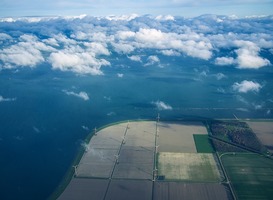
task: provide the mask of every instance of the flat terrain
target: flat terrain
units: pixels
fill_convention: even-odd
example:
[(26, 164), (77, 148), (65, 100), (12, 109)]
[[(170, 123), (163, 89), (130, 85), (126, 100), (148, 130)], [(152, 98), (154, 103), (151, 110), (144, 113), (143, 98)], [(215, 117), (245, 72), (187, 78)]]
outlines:
[(126, 180), (112, 180), (108, 191), (106, 196), (106, 200), (151, 200), (152, 198), (152, 182), (150, 181), (127, 180)]
[[(221, 199), (227, 199), (228, 193), (220, 182), (220, 173), (215, 161), (212, 153), (197, 153), (195, 143), (198, 143), (199, 147), (208, 148), (208, 142), (207, 131), (204, 125), (200, 122), (189, 122), (177, 123), (146, 121), (136, 121), (134, 122), (122, 123), (113, 125), (102, 129), (95, 134), (86, 146), (86, 150), (76, 168), (71, 181), (59, 198), (60, 199), (77, 200), (81, 199), (104, 200), (126, 200), (130, 200), (185, 199), (194, 200), (199, 198), (216, 200)], [(161, 175), (165, 177), (164, 181), (159, 180), (158, 175)], [(194, 140), (195, 133), (199, 135), (197, 141)]]
[(231, 154), (226, 154), (221, 157), (222, 161), (224, 165), (229, 178), (232, 182), (232, 186), (234, 187), (237, 198), (241, 200), (248, 199), (272, 199), (273, 195), (273, 186), (272, 188), (273, 180), (273, 160), (256, 154), (246, 153), (235, 153), (237, 154), (229, 153)]
[(158, 142), (159, 148), (159, 152), (175, 152), (192, 153), (196, 153), (195, 142), (194, 144), (193, 134), (207, 134), (207, 131), (204, 125), (200, 122), (191, 122), (175, 124), (176, 123), (169, 123), (161, 122), (158, 124), (159, 134)]
[(229, 199), (226, 192), (227, 188), (224, 186), (220, 184), (216, 183), (205, 183), (207, 184), (201, 183), (193, 183), (171, 182), (156, 182), (154, 187), (154, 200), (178, 200), (182, 199), (191, 200), (200, 200), (198, 199), (207, 200), (225, 200)]
[(107, 189), (108, 184), (109, 180), (97, 179), (89, 179), (77, 178), (73, 178), (70, 183), (66, 189), (58, 199), (61, 200), (91, 200), (89, 199), (96, 200), (102, 200)]
[(247, 121), (247, 123), (256, 135), (263, 145), (265, 145), (270, 152), (273, 153), (273, 123), (272, 121), (268, 122), (261, 122)]
[(210, 142), (208, 135), (200, 134), (195, 134), (193, 135), (196, 148), (197, 152), (200, 153), (213, 153), (215, 152), (211, 144), (211, 140)]
[(165, 180), (177, 180), (191, 182), (215, 182), (220, 181), (220, 175), (215, 162), (214, 158), (212, 154), (198, 153), (173, 153), (165, 152), (163, 153), (159, 153), (158, 164), (158, 172), (160, 176), (165, 176)]

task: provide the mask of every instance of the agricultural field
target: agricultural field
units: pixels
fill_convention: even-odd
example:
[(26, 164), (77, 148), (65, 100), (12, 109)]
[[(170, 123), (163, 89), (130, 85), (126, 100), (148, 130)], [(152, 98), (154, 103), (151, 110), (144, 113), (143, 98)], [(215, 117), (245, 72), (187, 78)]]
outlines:
[(247, 123), (259, 139), (263, 145), (267, 148), (270, 153), (273, 153), (273, 122), (271, 121), (266, 121), (262, 122), (262, 121), (257, 122), (253, 121), (247, 121)]
[(192, 153), (196, 153), (195, 143), (193, 138), (193, 134), (202, 134), (206, 135), (207, 131), (204, 125), (200, 122), (195, 122), (179, 123), (179, 124), (160, 122), (158, 125), (159, 134), (158, 141), (159, 149), (158, 147), (159, 152), (175, 152)]
[(59, 200), (91, 200), (89, 199), (96, 200), (103, 200), (104, 195), (107, 189), (107, 187), (109, 180), (97, 179), (87, 179), (77, 178), (73, 178), (68, 186), (62, 194), (58, 199)]
[(194, 183), (172, 182), (167, 182), (163, 181), (165, 182), (155, 182), (154, 189), (154, 200), (176, 200), (181, 199), (192, 200), (196, 200), (200, 199), (205, 200), (226, 200), (230, 199), (226, 191), (228, 190), (226, 187), (218, 183)]
[(247, 153), (235, 153), (237, 154), (229, 153), (231, 154), (225, 153), (227, 154), (221, 156), (221, 159), (230, 180), (234, 189), (236, 195), (239, 200), (244, 200), (248, 199), (249, 200), (254, 199), (252, 200), (267, 199), (272, 199), (273, 195), (273, 160), (263, 156), (257, 154)]
[(106, 196), (106, 200), (151, 200), (152, 198), (152, 181), (136, 180), (112, 180), (110, 184), (109, 189)]
[(193, 136), (197, 152), (200, 153), (213, 153), (215, 152), (211, 144), (211, 142), (208, 136), (209, 135), (198, 134), (194, 134)]
[(190, 182), (220, 182), (220, 174), (217, 167), (216, 163), (212, 154), (198, 153), (177, 153), (161, 152), (158, 156), (158, 176), (164, 176), (166, 180), (176, 180)]
[[(176, 123), (164, 122), (145, 121), (138, 122), (134, 122), (122, 123), (100, 129), (90, 140), (89, 144), (84, 145), (85, 151), (79, 162), (75, 166), (74, 175), (65, 190), (58, 199), (72, 200), (81, 199), (104, 200), (113, 200), (117, 199), (122, 200), (133, 199), (151, 200), (170, 199), (210, 199), (215, 200), (220, 199), (227, 200), (230, 192), (221, 182), (223, 179), (222, 174), (215, 160), (214, 153), (206, 127), (200, 122), (180, 122)], [(158, 179), (154, 179), (157, 175)]]

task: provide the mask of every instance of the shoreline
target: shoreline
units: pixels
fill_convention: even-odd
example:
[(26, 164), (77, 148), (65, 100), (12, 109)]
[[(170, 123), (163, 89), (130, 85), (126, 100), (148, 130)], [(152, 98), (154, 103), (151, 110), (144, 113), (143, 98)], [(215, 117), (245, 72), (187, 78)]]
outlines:
[[(51, 200), (56, 199), (62, 194), (73, 178), (75, 174), (74, 167), (75, 166), (77, 166), (80, 162), (85, 152), (86, 151), (82, 145), (78, 148), (78, 152), (76, 154), (75, 158), (65, 174), (62, 180), (58, 186), (52, 194), (46, 199)], [(184, 118), (173, 120), (174, 119), (160, 121), (160, 122), (165, 123), (177, 123), (177, 124), (185, 122), (198, 122), (203, 123), (203, 124), (207, 129), (207, 123), (210, 121), (233, 121), (254, 122), (273, 122), (273, 119), (263, 118), (252, 119), (248, 118), (242, 119), (239, 118), (235, 119), (220, 118), (216, 119), (211, 119), (199, 117), (195, 117), (189, 118)], [(142, 119), (124, 120), (111, 123), (102, 126), (98, 128), (96, 128), (91, 132), (89, 133), (83, 142), (87, 144), (91, 141), (92, 137), (98, 132), (106, 128), (124, 123), (129, 122), (148, 122), (146, 121), (157, 122), (156, 118), (154, 119)]]

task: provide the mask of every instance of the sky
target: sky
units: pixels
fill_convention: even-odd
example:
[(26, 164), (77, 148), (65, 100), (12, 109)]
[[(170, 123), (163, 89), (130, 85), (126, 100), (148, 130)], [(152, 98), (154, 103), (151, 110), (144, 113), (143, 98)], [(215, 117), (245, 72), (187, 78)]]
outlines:
[(136, 1), (130, 0), (77, 0), (79, 1), (71, 0), (21, 0), (23, 1), (0, 0), (0, 17), (25, 16), (36, 16), (61, 15), (61, 16), (86, 14), (94, 16), (117, 15), (136, 13), (141, 15), (148, 14), (157, 15), (161, 14), (166, 15), (168, 14), (177, 16), (192, 17), (198, 16), (203, 14), (234, 15), (241, 17), (245, 16), (262, 15), (269, 15), (273, 14), (273, 0), (195, 0), (140, 0)]

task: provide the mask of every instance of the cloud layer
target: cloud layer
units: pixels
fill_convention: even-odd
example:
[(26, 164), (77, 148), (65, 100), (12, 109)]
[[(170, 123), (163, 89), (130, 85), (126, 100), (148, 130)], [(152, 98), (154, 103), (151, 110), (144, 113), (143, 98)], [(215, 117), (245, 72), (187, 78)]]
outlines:
[(154, 17), (148, 15), (144, 16), (133, 15), (123, 16), (93, 17), (84, 15), (76, 17), (14, 18), (0, 18), (0, 69), (8, 69), (22, 67), (36, 67), (42, 64), (48, 64), (53, 70), (68, 71), (80, 74), (103, 75), (104, 68), (112, 65), (112, 55), (126, 56), (128, 60), (148, 66), (161, 66), (161, 57), (189, 57), (198, 59), (221, 66), (229, 66), (241, 69), (258, 69), (272, 64), (268, 56), (273, 50), (273, 17), (239, 18), (225, 16), (207, 15), (189, 19), (167, 15), (161, 15)]

